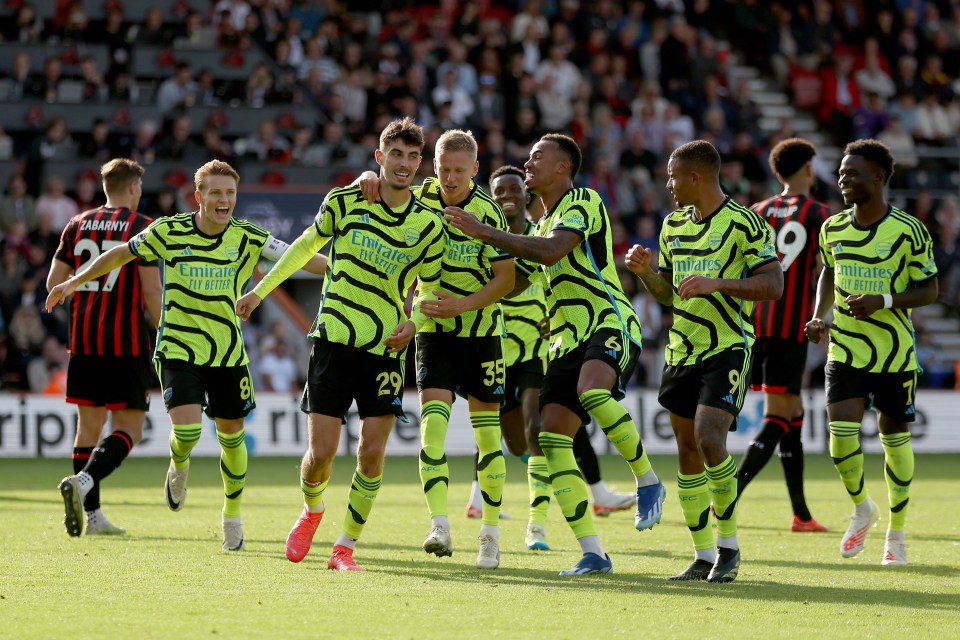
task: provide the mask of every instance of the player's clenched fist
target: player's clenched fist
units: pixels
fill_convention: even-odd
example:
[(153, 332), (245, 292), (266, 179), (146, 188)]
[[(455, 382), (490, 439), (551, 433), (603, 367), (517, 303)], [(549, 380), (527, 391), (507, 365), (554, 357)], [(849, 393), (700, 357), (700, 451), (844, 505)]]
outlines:
[(625, 262), (628, 269), (634, 273), (638, 274), (650, 268), (650, 263), (652, 256), (652, 251), (639, 245), (634, 245), (626, 252)]
[(814, 318), (806, 323), (805, 330), (806, 337), (813, 343), (818, 344), (826, 331), (826, 324), (822, 319)]
[(257, 308), (262, 301), (260, 297), (251, 291), (246, 294), (239, 299), (236, 304), (236, 314), (241, 317), (244, 321), (248, 320), (253, 311)]

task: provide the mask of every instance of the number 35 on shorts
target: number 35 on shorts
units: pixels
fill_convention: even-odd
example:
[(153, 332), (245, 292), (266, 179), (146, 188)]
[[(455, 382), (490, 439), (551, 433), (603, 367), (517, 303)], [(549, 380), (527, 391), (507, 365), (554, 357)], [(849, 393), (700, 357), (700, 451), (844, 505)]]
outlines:
[(505, 380), (505, 367), (503, 358), (493, 361), (482, 362), (480, 366), (483, 368), (484, 375), (483, 384), (488, 387), (496, 385), (503, 385)]

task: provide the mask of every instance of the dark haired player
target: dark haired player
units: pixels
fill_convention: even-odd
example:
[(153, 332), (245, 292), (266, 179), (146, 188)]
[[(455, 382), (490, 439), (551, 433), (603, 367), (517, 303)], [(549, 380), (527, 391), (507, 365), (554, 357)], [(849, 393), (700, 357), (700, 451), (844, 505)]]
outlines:
[[(533, 236), (517, 235), (485, 225), (458, 207), (447, 207), (443, 212), (453, 226), (533, 265), (528, 269), (531, 279), (542, 281), (551, 315), (549, 360), (540, 398), (541, 428), (538, 441), (545, 456), (556, 499), (584, 554), (578, 563), (559, 574), (567, 576), (612, 572), (612, 562), (601, 545), (589, 508), (587, 486), (576, 464), (572, 437), (592, 416), (628, 463), (637, 481), (635, 528), (645, 531), (660, 522), (665, 491), (650, 463), (633, 420), (618, 401), (624, 394), (624, 386), (639, 357), (641, 333), (639, 320), (622, 289), (613, 256), (610, 223), (605, 207), (597, 191), (572, 186), (583, 159), (575, 140), (562, 134), (546, 134), (534, 145), (524, 166), (526, 188), (540, 198), (546, 211)], [(527, 285), (518, 274), (519, 290)]]
[[(694, 543), (695, 559), (685, 570), (669, 579), (729, 582), (737, 577), (740, 559), (736, 520), (737, 491), (736, 466), (726, 447), (726, 439), (744, 402), (753, 338), (752, 313), (754, 301), (779, 299), (783, 288), (783, 276), (772, 241), (772, 229), (762, 218), (724, 194), (719, 184), (720, 155), (710, 142), (695, 140), (674, 149), (667, 164), (668, 186), (680, 207), (665, 219), (659, 239), (659, 274), (650, 268), (651, 250), (635, 244), (627, 253), (627, 265), (660, 303), (674, 307), (674, 322), (670, 329), (659, 401), (668, 411), (677, 442), (679, 458), (678, 487), (681, 508)], [(711, 502), (715, 510), (718, 529), (715, 551), (710, 521)]]
[(784, 293), (778, 301), (758, 301), (755, 308), (754, 326), (757, 338), (754, 344), (751, 389), (764, 392), (764, 419), (761, 429), (741, 460), (737, 478), (739, 495), (767, 463), (779, 442), (780, 458), (793, 511), (792, 532), (827, 532), (827, 528), (812, 517), (805, 500), (803, 481), (804, 464), (801, 431), (804, 415), (801, 388), (808, 347), (804, 334), (804, 325), (812, 313), (815, 280), (820, 268), (818, 242), (820, 227), (829, 214), (826, 207), (809, 196), (816, 179), (813, 166), (816, 149), (810, 142), (799, 138), (788, 138), (778, 143), (770, 152), (769, 165), (783, 188), (782, 193), (750, 207), (771, 225), (779, 259), (784, 273)]
[(938, 281), (930, 234), (920, 221), (885, 201), (883, 190), (893, 173), (894, 161), (888, 148), (877, 140), (867, 139), (847, 144), (840, 167), (838, 183), (847, 209), (826, 219), (820, 234), (820, 251), (824, 267), (819, 279), (814, 313), (805, 330), (810, 340), (818, 344), (827, 332), (824, 316), (833, 308), (826, 368), (826, 396), (830, 435), (830, 454), (855, 507), (851, 522), (840, 543), (840, 556), (853, 557), (863, 550), (866, 534), (879, 521), (879, 508), (870, 497), (864, 483), (863, 457), (859, 436), (864, 411), (872, 406), (878, 413), (879, 438), (884, 451), (890, 515), (881, 565), (903, 565), (907, 563), (904, 536), (905, 521), (915, 460), (910, 442), (909, 423), (915, 420), (915, 399), (918, 368), (910, 310), (933, 303), (938, 296)]

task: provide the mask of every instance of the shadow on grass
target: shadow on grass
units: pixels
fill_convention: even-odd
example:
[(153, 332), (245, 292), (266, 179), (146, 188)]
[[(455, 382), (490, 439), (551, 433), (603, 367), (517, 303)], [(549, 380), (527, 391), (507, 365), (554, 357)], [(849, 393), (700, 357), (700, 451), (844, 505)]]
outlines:
[(887, 589), (858, 589), (855, 585), (809, 586), (788, 585), (767, 581), (744, 579), (728, 584), (714, 584), (703, 582), (668, 582), (665, 577), (632, 573), (561, 577), (554, 571), (501, 567), (495, 571), (487, 572), (471, 568), (453, 567), (412, 566), (409, 561), (381, 559), (367, 566), (368, 572), (390, 574), (400, 577), (448, 583), (456, 582), (495, 587), (502, 585), (520, 587), (542, 588), (557, 591), (608, 591), (612, 594), (627, 591), (655, 591), (662, 593), (682, 592), (686, 596), (709, 598), (713, 602), (720, 600), (799, 604), (886, 603), (893, 607), (898, 603), (913, 609), (956, 611), (956, 594), (911, 593), (908, 601), (904, 600), (902, 591)]

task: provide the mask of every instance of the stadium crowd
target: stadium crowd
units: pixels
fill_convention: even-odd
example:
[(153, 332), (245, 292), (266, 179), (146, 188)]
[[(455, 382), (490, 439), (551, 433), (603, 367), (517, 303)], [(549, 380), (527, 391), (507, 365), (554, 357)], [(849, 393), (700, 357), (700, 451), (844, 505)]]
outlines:
[[(736, 201), (750, 205), (780, 190), (764, 158), (773, 144), (796, 133), (788, 117), (776, 131), (764, 131), (749, 80), (728, 73), (735, 56), (776, 80), (797, 106), (807, 106), (832, 144), (876, 136), (893, 150), (899, 169), (891, 186), (908, 197), (897, 203), (929, 226), (936, 248), (943, 304), (960, 309), (960, 252), (956, 198), (933, 198), (930, 192), (958, 186), (957, 158), (929, 152), (955, 149), (960, 125), (960, 4), (957, 0), (819, 0), (765, 3), (754, 0), (555, 0), (340, 2), (332, 0), (166, 0), (146, 10), (142, 21), (128, 20), (124, 1), (55, 0), (50, 16), (24, 0), (8, 0), (1, 10), (3, 43), (105, 44), (110, 55), (103, 69), (92, 56), (34, 58), (26, 49), (0, 63), (9, 101), (55, 102), (65, 80), (80, 84), (79, 104), (104, 104), (104, 118), (78, 129), (66, 118), (52, 116), (0, 134), (0, 158), (17, 163), (0, 200), (0, 389), (61, 392), (66, 350), (66, 314), (43, 312), (46, 273), (66, 222), (76, 213), (103, 204), (97, 174), (82, 172), (70, 183), (44, 172), (45, 163), (128, 156), (147, 166), (162, 161), (182, 163), (186, 175), (209, 158), (272, 167), (342, 168), (350, 180), (370, 164), (377, 133), (394, 117), (412, 115), (428, 133), (421, 174), (431, 174), (433, 143), (448, 128), (470, 128), (480, 143), (480, 182), (485, 184), (492, 170), (505, 164), (523, 165), (531, 146), (547, 131), (568, 132), (586, 152), (579, 183), (602, 194), (613, 225), (615, 253), (622, 256), (632, 243), (655, 244), (661, 220), (674, 206), (665, 187), (665, 161), (674, 148), (697, 137), (712, 142), (723, 155), (721, 185)], [(316, 127), (266, 115), (248, 135), (224, 135), (215, 116), (238, 106), (261, 108), (280, 104), (316, 113)], [(624, 269), (624, 288), (634, 296), (652, 358), (669, 317)], [(157, 217), (195, 206), (174, 181), (145, 196), (141, 212)], [(159, 82), (137, 78), (130, 63), (145, 46), (166, 50), (167, 77)], [(118, 125), (110, 116), (116, 106), (154, 104), (160, 118)], [(221, 67), (195, 67), (189, 51), (174, 45), (205, 40), (220, 53)], [(283, 379), (289, 378), (288, 336), (274, 336), (261, 348), (285, 360)], [(841, 208), (830, 167), (817, 195), (835, 212)], [(222, 70), (243, 63), (244, 56), (261, 58), (246, 78), (227, 77)], [(202, 126), (190, 117), (198, 106), (215, 108)], [(655, 384), (656, 370), (647, 362), (637, 382)], [(921, 353), (936, 356), (925, 344), (921, 321)], [(275, 183), (283, 182), (283, 173), (267, 172)]]

